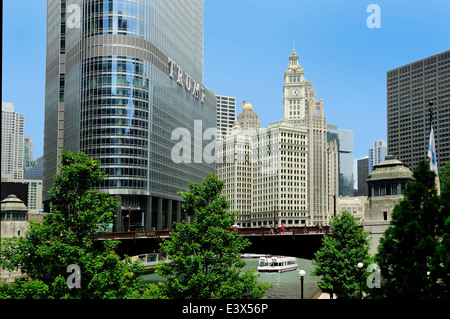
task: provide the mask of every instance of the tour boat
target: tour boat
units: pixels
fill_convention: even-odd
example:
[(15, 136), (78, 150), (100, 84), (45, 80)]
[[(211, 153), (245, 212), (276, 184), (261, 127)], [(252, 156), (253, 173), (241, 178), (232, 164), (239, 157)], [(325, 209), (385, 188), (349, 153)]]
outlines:
[(258, 270), (260, 272), (281, 272), (295, 270), (298, 268), (298, 265), (295, 257), (276, 256), (272, 257), (260, 257), (259, 261)]

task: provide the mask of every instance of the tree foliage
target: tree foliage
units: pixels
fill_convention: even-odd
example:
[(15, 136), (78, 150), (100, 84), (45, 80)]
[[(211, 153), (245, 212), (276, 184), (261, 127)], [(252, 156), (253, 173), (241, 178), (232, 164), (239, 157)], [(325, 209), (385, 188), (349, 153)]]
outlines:
[(380, 242), (376, 256), (376, 262), (380, 266), (382, 279), (381, 288), (371, 291), (373, 297), (425, 299), (430, 298), (438, 298), (448, 294), (450, 250), (449, 231), (449, 190), (446, 185), (443, 189), (442, 196), (438, 197), (435, 185), (435, 173), (431, 171), (426, 160), (421, 160), (414, 172), (415, 182), (407, 185), (402, 201), (395, 207), (392, 213), (392, 219)]
[[(136, 291), (148, 289), (142, 283), (140, 276), (142, 269), (137, 263), (131, 263), (130, 258), (122, 261), (114, 251), (118, 243), (117, 241), (107, 241), (100, 245), (94, 242), (94, 234), (107, 227), (119, 205), (116, 198), (108, 194), (91, 189), (100, 183), (107, 175), (99, 169), (99, 163), (80, 152), (74, 153), (64, 150), (61, 157), (60, 174), (55, 175), (53, 187), (49, 193), (51, 198), (52, 212), (47, 215), (41, 224), (30, 222), (29, 227), (24, 237), (14, 237), (3, 241), (0, 259), (1, 266), (9, 271), (20, 269), (32, 282), (20, 280), (8, 288), (1, 284), (0, 292), (13, 298), (126, 298)], [(69, 288), (66, 279), (72, 274), (67, 272), (67, 267), (72, 264), (79, 265), (81, 273), (81, 288)]]
[(236, 234), (236, 230), (230, 232), (229, 227), (234, 224), (236, 213), (229, 210), (230, 205), (225, 196), (221, 194), (224, 182), (218, 179), (216, 175), (212, 174), (206, 177), (202, 184), (189, 183), (189, 190), (179, 193), (185, 201), (183, 208), (189, 215), (194, 216), (192, 224), (184, 222), (176, 224), (176, 230), (171, 232), (172, 239), (164, 241), (161, 245), (161, 250), (167, 254), (172, 263), (159, 264), (156, 272), (167, 278), (167, 283), (160, 287), (161, 293), (169, 298), (195, 299), (242, 298), (261, 298), (269, 285), (265, 283), (258, 283), (253, 269), (246, 271), (241, 271), (245, 264), (238, 256), (250, 242), (243, 237)]
[[(372, 263), (372, 259), (369, 253), (370, 245), (368, 235), (359, 225), (352, 214), (345, 211), (336, 216), (330, 223), (333, 230), (331, 234), (324, 236), (321, 247), (313, 259), (313, 263), (316, 267), (311, 274), (317, 276), (323, 276), (317, 286), (324, 292), (336, 294), (338, 298), (355, 298), (368, 276), (364, 269)], [(359, 269), (357, 265), (360, 261), (364, 264), (363, 269)]]

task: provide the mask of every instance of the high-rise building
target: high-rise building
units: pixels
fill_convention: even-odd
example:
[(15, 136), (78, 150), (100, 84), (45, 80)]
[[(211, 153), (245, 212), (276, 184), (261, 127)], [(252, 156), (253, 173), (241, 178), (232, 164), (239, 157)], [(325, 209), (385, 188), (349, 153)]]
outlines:
[(308, 187), (308, 160), (309, 142), (307, 129), (303, 126), (295, 125), (285, 121), (279, 121), (270, 124), (267, 129), (260, 129), (253, 135), (252, 158), (252, 227), (275, 225), (279, 227), (283, 224), (287, 226), (302, 226), (306, 224), (311, 225), (313, 221), (309, 210)]
[(373, 147), (369, 149), (369, 158), (368, 156), (369, 161), (368, 166), (369, 164), (369, 174), (373, 171), (373, 167), (374, 167), (384, 161), (386, 156), (388, 155), (387, 152), (387, 142), (383, 140), (379, 140), (374, 142), (373, 143)]
[(430, 121), (429, 102), (433, 101), (432, 124), (434, 133), (438, 166), (440, 168), (450, 161), (450, 87), (449, 83), (450, 75), (450, 51), (446, 51), (418, 61), (387, 71), (387, 133), (388, 155), (394, 155), (413, 170), (416, 166), (419, 160), (426, 158), (430, 133)]
[(14, 107), (12, 103), (2, 102), (2, 133), (1, 140), (2, 138), (1, 149), (1, 175), (10, 174), (15, 179), (21, 179), (23, 176), (24, 150), (24, 116), (14, 111)]
[(239, 122), (241, 130), (244, 131), (248, 131), (257, 130), (263, 127), (260, 120), (259, 122), (259, 115), (255, 112), (253, 111), (253, 107), (249, 102), (248, 104), (245, 100), (241, 103), (243, 104), (242, 111), (237, 117), (237, 119), (235, 119)]
[(225, 136), (231, 133), (231, 130), (236, 119), (236, 98), (234, 97), (224, 96), (220, 95), (216, 95), (217, 103), (217, 140), (219, 140)]
[(353, 131), (343, 129), (339, 129), (337, 125), (327, 124), (328, 138), (329, 141), (332, 138), (334, 133), (338, 140), (339, 168), (339, 196), (354, 196), (354, 173), (353, 138)]
[(217, 156), (216, 171), (220, 179), (225, 182), (222, 192), (231, 203), (230, 210), (234, 211), (238, 211), (236, 223), (242, 227), (251, 227), (251, 214), (252, 204), (251, 206), (252, 186), (251, 136), (248, 132), (242, 131), (239, 122), (236, 121), (233, 126), (232, 131), (217, 142), (216, 152)]
[(43, 156), (41, 156), (36, 161), (32, 161), (34, 162), (33, 166), (29, 167), (30, 168), (25, 168), (24, 173), (24, 179), (33, 179), (42, 180), (43, 178)]
[(368, 188), (367, 179), (369, 175), (369, 159), (370, 158), (366, 157), (357, 160), (357, 175), (358, 185), (357, 196), (368, 196)]
[(309, 200), (308, 211), (310, 215), (310, 222), (317, 223), (327, 224), (331, 217), (329, 209), (331, 195), (329, 186), (335, 183), (328, 178), (335, 175), (329, 175), (330, 169), (329, 165), (338, 165), (335, 163), (330, 163), (329, 160), (334, 158), (328, 152), (333, 150), (328, 142), (326, 117), (324, 113), (323, 99), (317, 101), (316, 92), (311, 83), (305, 79), (303, 67), (300, 66), (298, 56), (295, 49), (293, 49), (289, 58), (289, 64), (284, 73), (283, 100), (283, 120), (293, 124), (305, 127), (308, 132), (308, 181), (308, 188), (307, 197)]
[(259, 121), (257, 113), (253, 111), (253, 106), (245, 101), (243, 101), (243, 110), (238, 116), (234, 124), (230, 133), (218, 141), (216, 149), (217, 153), (217, 157), (216, 170), (219, 178), (226, 182), (223, 191), (231, 203), (230, 209), (234, 211), (239, 211), (236, 223), (242, 227), (252, 227), (252, 156), (255, 134), (261, 127), (261, 122)]
[[(216, 163), (203, 161), (202, 154), (211, 137), (202, 131), (216, 127), (216, 99), (214, 93), (203, 85), (203, 0), (180, 1), (176, 0), (152, 1), (141, 0), (75, 1), (75, 6), (81, 14), (77, 17), (74, 10), (66, 12), (69, 2), (64, 0), (48, 0), (47, 5), (47, 46), (44, 148), (44, 200), (49, 200), (48, 191), (51, 187), (53, 175), (57, 172), (62, 148), (72, 151), (79, 150), (100, 161), (100, 166), (109, 176), (98, 189), (117, 195), (122, 205), (116, 215), (115, 230), (119, 229), (123, 218), (124, 225), (131, 224), (131, 229), (171, 228), (173, 222), (181, 218), (181, 198), (177, 191), (187, 189), (189, 181), (200, 182), (208, 172), (214, 172)], [(173, 161), (173, 148), (181, 137), (178, 131), (189, 135), (187, 161)]]
[(33, 154), (34, 145), (33, 141), (33, 137), (25, 136), (24, 137), (24, 169), (31, 167), (34, 165)]

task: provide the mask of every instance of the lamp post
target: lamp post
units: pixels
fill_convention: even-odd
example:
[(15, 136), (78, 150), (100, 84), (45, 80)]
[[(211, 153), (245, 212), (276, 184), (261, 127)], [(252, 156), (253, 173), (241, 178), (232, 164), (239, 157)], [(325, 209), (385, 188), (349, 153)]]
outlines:
[(299, 273), (299, 274), (301, 281), (301, 299), (304, 299), (304, 280), (305, 274), (306, 274), (304, 270), (300, 270)]
[(360, 261), (357, 265), (360, 271), (360, 299), (362, 299), (363, 298), (362, 293), (362, 273), (363, 263), (361, 262)]
[(128, 232), (130, 232), (131, 217), (131, 207), (129, 207), (128, 214)]

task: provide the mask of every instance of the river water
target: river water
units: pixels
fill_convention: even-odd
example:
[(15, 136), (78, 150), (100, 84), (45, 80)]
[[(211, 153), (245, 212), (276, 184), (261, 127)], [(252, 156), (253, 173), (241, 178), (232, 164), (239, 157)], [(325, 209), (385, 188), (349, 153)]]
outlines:
[[(274, 285), (266, 291), (265, 296), (271, 299), (301, 299), (301, 285), (299, 273), (299, 270), (305, 270), (306, 274), (304, 280), (304, 299), (310, 299), (319, 291), (317, 284), (321, 277), (317, 276), (311, 276), (311, 272), (315, 267), (310, 260), (297, 258), (298, 270), (280, 273), (258, 273), (257, 268), (259, 258), (247, 258), (243, 259), (246, 263), (245, 269), (253, 267), (255, 268), (255, 273), (260, 275), (257, 281), (264, 282), (270, 282)], [(156, 283), (161, 281), (164, 282), (165, 278), (155, 273), (143, 275), (143, 281), (147, 283)]]

